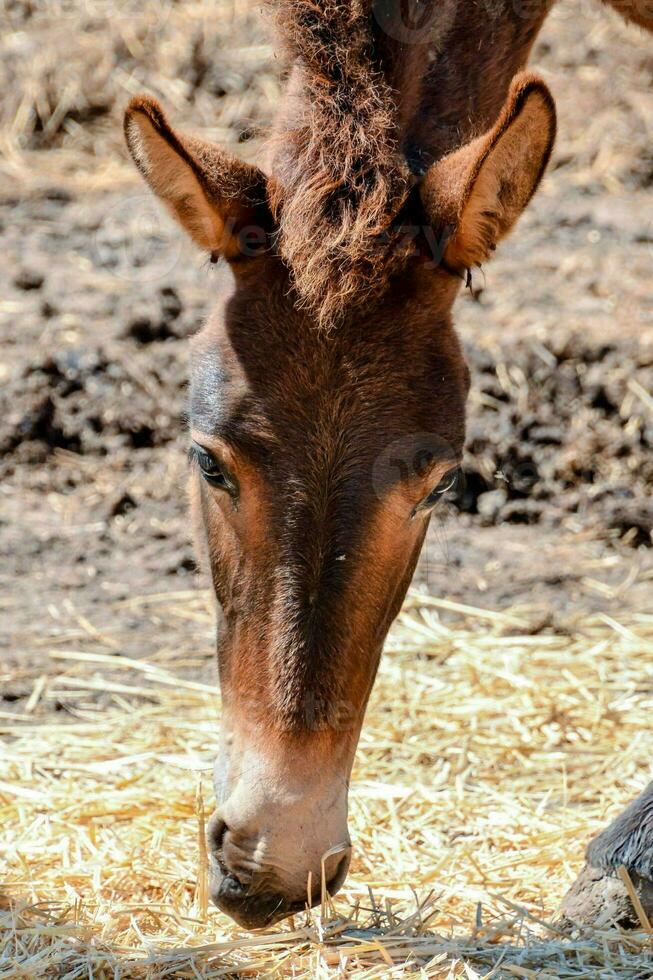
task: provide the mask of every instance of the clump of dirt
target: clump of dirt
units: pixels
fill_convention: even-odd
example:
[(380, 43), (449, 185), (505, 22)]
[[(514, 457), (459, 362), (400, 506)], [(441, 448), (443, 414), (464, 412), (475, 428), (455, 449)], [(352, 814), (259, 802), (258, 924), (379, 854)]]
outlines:
[[(128, 358), (112, 357), (108, 348), (70, 349), (49, 355), (40, 362), (30, 365), (16, 382), (9, 412), (0, 421), (0, 471), (7, 475), (22, 465), (41, 465), (55, 449), (65, 449), (88, 456), (109, 456), (124, 448), (142, 450), (164, 445), (178, 437), (183, 427), (185, 363), (177, 354), (160, 346), (154, 354), (150, 349), (145, 357), (136, 351)], [(139, 320), (137, 331), (141, 345), (145, 321)]]
[(653, 416), (647, 393), (653, 389), (653, 352), (641, 350), (633, 340), (603, 344), (568, 335), (548, 344), (528, 343), (502, 351), (472, 350), (470, 356), (474, 376), (464, 477), (453, 501), (459, 509), (479, 516), (482, 523), (534, 523), (557, 520), (564, 513), (575, 514), (583, 525), (620, 531), (632, 545), (652, 544), (653, 510), (649, 489), (653, 480)]

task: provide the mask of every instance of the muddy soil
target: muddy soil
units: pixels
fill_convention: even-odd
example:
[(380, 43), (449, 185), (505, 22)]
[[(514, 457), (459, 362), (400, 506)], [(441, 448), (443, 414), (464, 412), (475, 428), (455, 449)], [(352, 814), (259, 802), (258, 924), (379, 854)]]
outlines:
[[(596, 7), (568, 3), (553, 14), (532, 57), (552, 86), (560, 108), (560, 137), (550, 173), (517, 231), (458, 302), (456, 314), (473, 377), (464, 478), (433, 522), (416, 582), (455, 600), (482, 606), (536, 605), (542, 609), (542, 628), (564, 628), (579, 607), (618, 612), (629, 606), (650, 610), (653, 572), (653, 154), (653, 41)], [(198, 587), (185, 503), (185, 411), (188, 338), (199, 326), (229, 272), (208, 267), (134, 181), (108, 125), (124, 100), (119, 91), (105, 108), (76, 121), (91, 170), (94, 136), (116, 156), (116, 184), (95, 191), (48, 168), (48, 156), (61, 146), (44, 126), (31, 132), (25, 159), (39, 179), (3, 182), (0, 216), (0, 475), (0, 601), (3, 692), (9, 707), (20, 705), (41, 670), (48, 643), (97, 630), (123, 652), (148, 657), (165, 629), (168, 648), (196, 652), (210, 673), (211, 638), (182, 619), (141, 615), (127, 604), (134, 596), (181, 595)], [(231, 91), (233, 76), (221, 87), (210, 70), (227, 42), (215, 32), (200, 45), (205, 74), (186, 73), (189, 124)], [(251, 106), (229, 117), (229, 133), (235, 143), (251, 135)], [(189, 29), (182, 60), (191, 67), (199, 60), (197, 35)], [(229, 61), (235, 73), (253, 75), (251, 46), (246, 68)], [(264, 100), (257, 105), (259, 123), (272, 111)], [(261, 64), (271, 71), (268, 48), (260, 47)], [(30, 39), (29, 16), (19, 30)]]

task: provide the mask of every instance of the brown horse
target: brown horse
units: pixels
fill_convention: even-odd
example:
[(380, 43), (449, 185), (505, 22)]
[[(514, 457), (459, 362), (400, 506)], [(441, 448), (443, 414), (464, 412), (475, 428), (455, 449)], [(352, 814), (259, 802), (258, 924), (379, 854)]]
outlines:
[[(348, 869), (347, 786), (363, 717), (386, 635), (407, 591), (434, 505), (448, 487), (461, 457), (469, 377), (451, 321), (452, 305), (469, 269), (485, 261), (515, 223), (539, 184), (555, 138), (555, 103), (542, 80), (521, 70), (551, 4), (548, 0), (416, 0), (411, 7), (394, 0), (278, 0), (276, 11), (289, 69), (286, 97), (277, 118), (267, 172), (234, 159), (212, 144), (173, 131), (156, 101), (144, 96), (130, 102), (124, 127), (130, 151), (145, 179), (200, 247), (230, 264), (233, 283), (192, 345), (190, 499), (198, 552), (209, 570), (221, 611), (218, 654), (224, 711), (223, 746), (214, 775), (219, 808), (211, 821), (212, 892), (215, 903), (247, 927), (265, 925), (319, 899), (321, 883), (335, 893)], [(653, 877), (653, 788), (589, 851), (596, 884), (623, 862), (637, 880)], [(644, 25), (646, 11), (631, 10), (631, 18)]]

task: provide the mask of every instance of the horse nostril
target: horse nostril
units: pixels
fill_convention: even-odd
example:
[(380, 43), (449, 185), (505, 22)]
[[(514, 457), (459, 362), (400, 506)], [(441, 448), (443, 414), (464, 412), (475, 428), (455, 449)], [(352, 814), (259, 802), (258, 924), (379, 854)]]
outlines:
[(222, 847), (225, 835), (228, 829), (227, 825), (220, 815), (218, 811), (215, 811), (209, 820), (206, 831), (207, 845), (210, 853), (217, 856)]
[(220, 887), (220, 897), (223, 902), (229, 903), (235, 901), (241, 902), (248, 897), (248, 889), (232, 872), (223, 877)]
[(329, 880), (326, 886), (328, 893), (332, 896), (336, 894), (344, 882), (348, 873), (351, 857), (351, 848), (347, 848), (346, 852), (343, 855), (338, 864), (335, 872)]

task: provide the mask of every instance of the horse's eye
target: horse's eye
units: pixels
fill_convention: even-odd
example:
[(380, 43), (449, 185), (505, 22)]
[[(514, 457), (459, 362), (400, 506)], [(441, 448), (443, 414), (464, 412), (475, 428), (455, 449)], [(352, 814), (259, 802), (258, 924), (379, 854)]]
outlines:
[(233, 482), (213, 455), (197, 443), (192, 443), (190, 453), (192, 457), (197, 463), (204, 479), (213, 486), (227, 490), (233, 494), (235, 488)]
[(457, 468), (450, 471), (442, 478), (438, 484), (415, 508), (414, 513), (431, 509), (445, 496), (455, 491), (458, 487), (460, 470)]

